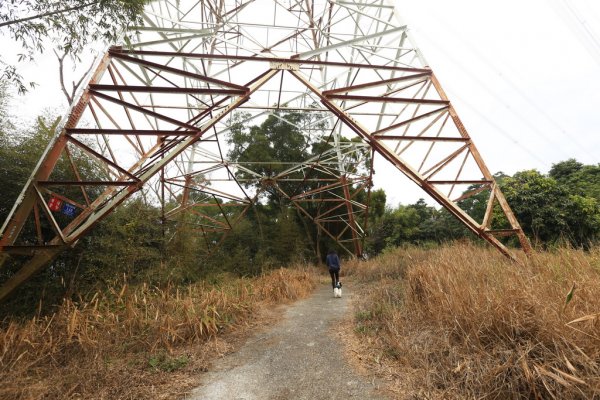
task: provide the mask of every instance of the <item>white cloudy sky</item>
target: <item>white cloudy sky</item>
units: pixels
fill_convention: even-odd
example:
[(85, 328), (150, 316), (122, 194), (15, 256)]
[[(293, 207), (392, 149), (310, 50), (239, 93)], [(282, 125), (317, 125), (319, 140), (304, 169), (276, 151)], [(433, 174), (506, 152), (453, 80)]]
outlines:
[[(462, 0), (396, 0), (399, 8), (415, 39), (454, 105), (492, 172), (502, 171), (511, 174), (519, 170), (535, 169), (546, 173), (553, 163), (572, 158), (588, 164), (598, 164), (600, 160), (600, 3), (594, 0), (518, 0), (488, 1)], [(422, 195), (407, 184), (389, 196), (388, 203), (412, 202)], [(389, 177), (379, 174), (380, 183)]]
[[(511, 174), (517, 171), (534, 168), (546, 173), (553, 163), (572, 158), (588, 164), (600, 163), (600, 16), (600, 0), (518, 0), (488, 1), (464, 0), (396, 0), (404, 21), (409, 25), (412, 34), (454, 105), (492, 172), (502, 171)], [(52, 55), (38, 58), (37, 63), (23, 66), (21, 71), (26, 79), (34, 80), (41, 85), (25, 97), (15, 98), (14, 112), (19, 115), (34, 115), (44, 108), (64, 107), (64, 101), (57, 84), (57, 64)], [(389, 204), (412, 203), (425, 194), (378, 159), (376, 166), (375, 185), (386, 189)], [(0, 37), (2, 60), (12, 62), (19, 49)]]

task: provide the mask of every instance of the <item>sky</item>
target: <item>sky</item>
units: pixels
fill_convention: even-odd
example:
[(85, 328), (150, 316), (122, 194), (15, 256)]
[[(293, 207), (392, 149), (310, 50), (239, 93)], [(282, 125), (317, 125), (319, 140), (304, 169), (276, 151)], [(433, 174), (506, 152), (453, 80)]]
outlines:
[[(409, 26), (412, 36), (445, 90), (492, 173), (501, 171), (508, 174), (527, 169), (536, 169), (544, 174), (555, 163), (571, 158), (587, 164), (600, 163), (600, 11), (600, 2), (591, 0), (505, 0), (501, 2), (462, 0), (443, 1), (437, 0), (398, 0), (397, 4), (405, 23)], [(388, 193), (388, 204), (411, 203), (421, 197), (420, 189), (402, 184), (403, 191)], [(384, 186), (388, 176), (380, 173), (375, 176), (375, 186)], [(383, 168), (376, 165), (376, 173)]]
[[(490, 170), (494, 173), (500, 171), (509, 174), (533, 168), (545, 174), (554, 163), (573, 158), (588, 165), (600, 163), (600, 15), (600, 3), (596, 0), (506, 0), (499, 2), (468, 0), (396, 0), (401, 17), (409, 27), (412, 37), (424, 55), (445, 90)], [(58, 65), (51, 52), (37, 58), (37, 62), (19, 66), (25, 80), (34, 80), (40, 85), (24, 97), (14, 96), (13, 113), (26, 119), (46, 108), (65, 108), (65, 101), (58, 85)], [(384, 187), (390, 205), (413, 203), (426, 195), (383, 160), (375, 159), (375, 188)], [(4, 61), (14, 62), (19, 48), (0, 36), (0, 53)]]

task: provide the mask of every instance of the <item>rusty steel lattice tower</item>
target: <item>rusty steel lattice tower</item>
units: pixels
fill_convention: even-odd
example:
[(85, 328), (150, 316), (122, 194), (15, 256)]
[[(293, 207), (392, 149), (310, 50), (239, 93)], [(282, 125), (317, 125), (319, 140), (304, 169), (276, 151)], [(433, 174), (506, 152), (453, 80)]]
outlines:
[[(197, 233), (206, 237), (231, 230), (266, 190), (274, 190), (350, 253), (360, 254), (365, 227), (374, 153), (382, 156), (480, 237), (511, 258), (511, 253), (496, 237), (516, 235), (525, 251), (529, 251), (529, 243), (473, 142), (420, 51), (414, 45), (391, 0), (230, 0), (176, 1), (156, 0), (146, 7), (142, 26), (129, 27), (122, 44), (110, 48), (96, 63), (85, 89), (79, 94), (1, 229), (0, 250), (4, 258), (11, 254), (24, 258), (23, 267), (0, 288), (0, 299), (82, 237), (94, 225), (143, 187), (154, 188), (154, 200), (178, 205), (165, 210), (164, 219), (177, 219), (183, 212), (195, 215)], [(319, 153), (304, 160), (285, 160), (265, 174), (265, 160), (240, 161), (228, 160), (228, 141), (234, 126), (250, 126), (272, 115), (284, 124), (295, 125), (285, 116), (295, 112), (311, 116), (293, 127), (306, 134), (307, 142), (323, 144)], [(461, 201), (475, 195), (485, 195), (486, 211), (482, 221), (476, 221), (459, 207)], [(102, 173), (103, 179), (94, 178), (76, 161), (85, 158)], [(510, 226), (494, 227), (493, 213), (503, 213)], [(70, 176), (57, 176), (55, 167), (59, 161), (70, 167)], [(57, 203), (68, 204), (70, 219), (57, 212)]]

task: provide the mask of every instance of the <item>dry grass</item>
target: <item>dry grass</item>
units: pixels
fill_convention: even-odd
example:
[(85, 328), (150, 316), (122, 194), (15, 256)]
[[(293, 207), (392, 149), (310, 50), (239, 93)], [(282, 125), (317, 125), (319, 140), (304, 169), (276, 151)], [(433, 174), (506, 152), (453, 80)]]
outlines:
[(600, 248), (587, 253), (568, 249), (535, 255), (522, 266), (510, 262), (492, 250), (461, 244), (433, 250), (399, 249), (367, 262), (347, 265), (346, 273), (367, 284), (355, 315), (355, 331), (362, 343), (361, 356), (391, 382), (391, 389), (401, 398), (570, 399), (600, 398)]
[(64, 399), (103, 398), (110, 399), (175, 398), (195, 383), (193, 376), (206, 369), (211, 357), (227, 348), (219, 338), (221, 333), (246, 325), (263, 305), (272, 305), (307, 296), (316, 286), (315, 272), (305, 267), (274, 271), (256, 279), (229, 279), (217, 286), (201, 282), (184, 288), (131, 287), (125, 284), (109, 293), (95, 296), (91, 301), (76, 303), (66, 300), (54, 314), (25, 321), (4, 321), (0, 334), (0, 399)]

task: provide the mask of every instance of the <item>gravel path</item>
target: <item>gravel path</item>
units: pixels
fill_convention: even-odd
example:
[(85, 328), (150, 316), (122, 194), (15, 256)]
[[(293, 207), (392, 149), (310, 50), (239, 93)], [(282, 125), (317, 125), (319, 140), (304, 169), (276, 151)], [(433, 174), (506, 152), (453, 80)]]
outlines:
[(230, 399), (234, 400), (325, 399), (385, 399), (382, 395), (377, 393), (374, 386), (356, 373), (344, 357), (343, 346), (338, 342), (344, 338), (334, 332), (335, 324), (346, 318), (350, 318), (350, 303), (352, 294), (348, 287), (344, 287), (344, 298), (333, 298), (331, 287), (323, 284), (310, 298), (295, 303), (283, 309), (280, 321), (273, 326), (249, 339), (247, 343), (238, 351), (218, 360), (203, 378), (203, 385), (187, 396), (188, 400)]

